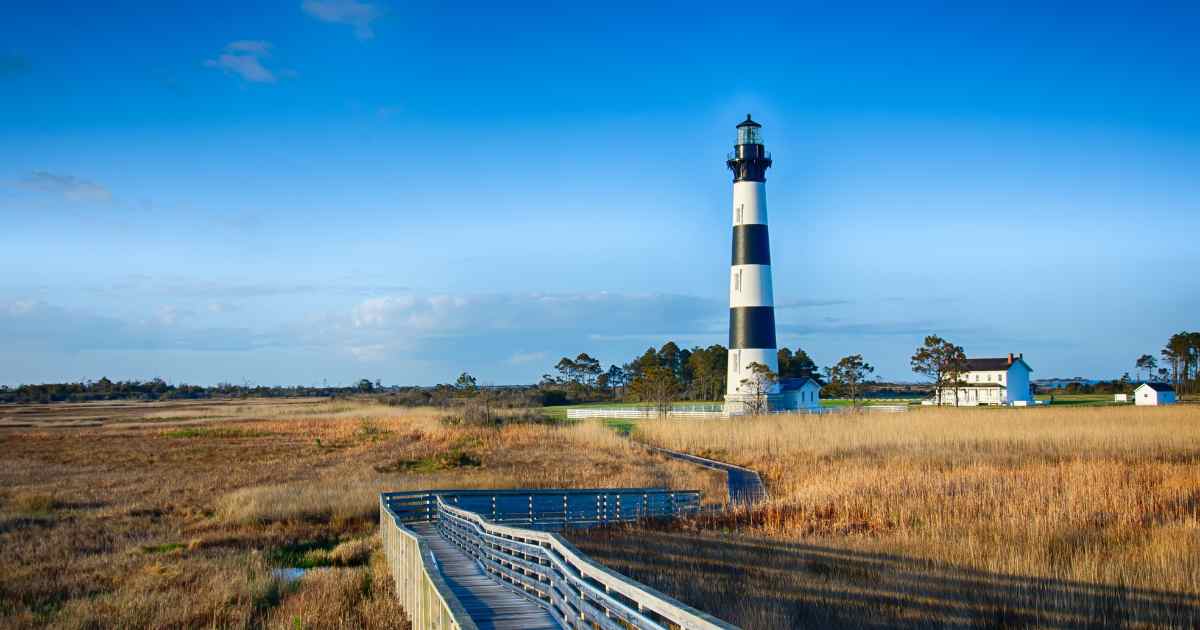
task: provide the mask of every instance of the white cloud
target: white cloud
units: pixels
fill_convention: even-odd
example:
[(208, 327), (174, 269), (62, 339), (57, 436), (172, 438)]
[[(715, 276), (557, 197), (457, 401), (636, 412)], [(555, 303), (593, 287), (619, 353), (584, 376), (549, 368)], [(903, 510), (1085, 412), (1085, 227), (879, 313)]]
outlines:
[(143, 322), (133, 322), (76, 310), (70, 310), (40, 301), (16, 301), (0, 305), (0, 348), (26, 349), (40, 351), (135, 350), (242, 350), (295, 344), (296, 340), (284, 335), (268, 335), (239, 328), (205, 328), (177, 325), (191, 312), (165, 306)]
[(267, 55), (272, 46), (269, 42), (261, 40), (239, 40), (230, 43), (226, 47), (226, 51), (233, 51), (249, 53), (260, 55)]
[(388, 357), (389, 353), (389, 348), (383, 344), (373, 344), (361, 346), (351, 346), (348, 349), (352, 356), (361, 361), (379, 361)]
[(374, 34), (370, 23), (381, 16), (383, 12), (376, 4), (354, 0), (304, 0), (301, 5), (303, 11), (313, 17), (326, 22), (353, 26), (355, 35), (361, 39), (370, 39)]
[(506, 362), (512, 365), (523, 365), (533, 363), (537, 363), (545, 361), (546, 357), (548, 356), (546, 352), (526, 352), (522, 353), (516, 353), (509, 357)]
[(19, 187), (55, 195), (60, 195), (64, 198), (71, 201), (108, 201), (112, 199), (112, 192), (102, 185), (70, 175), (57, 174), (44, 171), (36, 171), (17, 183)]
[(270, 55), (271, 44), (265, 41), (255, 40), (238, 40), (227, 45), (222, 53), (215, 59), (205, 60), (206, 67), (218, 68), (228, 73), (235, 74), (247, 82), (266, 83), (273, 83), (277, 81), (276, 74), (262, 64), (262, 60)]

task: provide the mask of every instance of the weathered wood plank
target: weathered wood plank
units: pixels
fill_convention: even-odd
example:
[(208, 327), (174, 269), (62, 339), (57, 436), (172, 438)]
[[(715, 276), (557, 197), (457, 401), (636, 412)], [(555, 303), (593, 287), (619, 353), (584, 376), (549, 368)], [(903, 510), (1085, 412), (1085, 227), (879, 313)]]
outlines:
[(560, 626), (546, 609), (527, 598), (508, 589), (486, 575), (475, 560), (444, 538), (433, 523), (414, 523), (409, 526), (421, 536), (435, 556), (442, 576), (480, 630), (558, 630)]

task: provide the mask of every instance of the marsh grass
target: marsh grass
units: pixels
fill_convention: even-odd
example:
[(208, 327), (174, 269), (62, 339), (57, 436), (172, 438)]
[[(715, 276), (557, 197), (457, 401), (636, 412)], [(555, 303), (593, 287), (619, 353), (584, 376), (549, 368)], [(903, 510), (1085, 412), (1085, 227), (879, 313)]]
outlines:
[[(598, 424), (505, 424), (496, 427), (454, 426), (441, 422), (443, 410), (394, 407), (362, 402), (290, 401), (280, 404), (233, 400), (225, 404), (107, 405), (106, 426), (5, 429), (0, 441), (0, 627), (296, 627), (396, 627), (403, 619), (376, 544), (378, 492), (437, 487), (525, 487), (656, 486), (703, 489), (712, 496), (724, 492), (721, 476), (652, 456)], [(300, 562), (320, 567), (293, 584), (280, 581), (272, 571)], [(84, 414), (77, 404), (63, 411), (42, 406), (35, 411), (45, 417)], [(164, 427), (167, 419), (144, 423), (145, 416), (171, 413), (190, 424)], [(323, 543), (297, 554), (280, 552), (318, 541)]]
[[(773, 498), (759, 508), (700, 518), (689, 525), (711, 557), (685, 550), (678, 533), (603, 538), (594, 552), (646, 579), (675, 575), (660, 585), (726, 608), (707, 610), (753, 628), (798, 622), (806, 617), (860, 627), (877, 617), (898, 625), (1006, 625), (1073, 625), (1192, 626), (1200, 619), (1200, 408), (1182, 405), (1168, 408), (1102, 407), (1007, 409), (923, 409), (905, 414), (862, 414), (694, 421), (666, 420), (636, 423), (634, 436), (653, 444), (714, 457), (760, 471)], [(719, 583), (730, 593), (771, 591), (771, 597), (723, 599), (719, 592), (700, 588), (714, 562), (730, 567)], [(678, 549), (688, 560), (664, 567), (652, 550)], [(759, 566), (794, 572), (782, 591)], [(974, 588), (946, 590), (946, 581), (967, 579)], [(839, 593), (864, 593), (850, 606)]]

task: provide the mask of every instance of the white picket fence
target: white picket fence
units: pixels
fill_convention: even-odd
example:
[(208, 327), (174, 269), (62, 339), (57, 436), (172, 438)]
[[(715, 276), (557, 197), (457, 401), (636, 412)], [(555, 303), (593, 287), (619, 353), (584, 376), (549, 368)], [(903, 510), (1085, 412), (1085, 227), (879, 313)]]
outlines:
[[(620, 419), (650, 419), (663, 417), (682, 418), (719, 418), (742, 414), (730, 414), (721, 409), (719, 405), (699, 405), (673, 408), (664, 414), (659, 409), (652, 407), (596, 407), (567, 409), (567, 419), (588, 419), (597, 418)], [(820, 415), (851, 412), (853, 407), (817, 407), (788, 410), (771, 411), (769, 415)], [(864, 411), (874, 413), (902, 413), (908, 411), (908, 405), (869, 405), (858, 408)]]

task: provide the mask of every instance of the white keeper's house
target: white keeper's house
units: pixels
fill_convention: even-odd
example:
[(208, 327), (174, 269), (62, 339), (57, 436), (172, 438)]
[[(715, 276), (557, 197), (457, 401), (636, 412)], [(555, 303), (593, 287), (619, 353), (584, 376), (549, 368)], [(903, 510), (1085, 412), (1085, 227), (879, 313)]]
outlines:
[(1149, 383), (1141, 383), (1134, 391), (1134, 400), (1136, 405), (1143, 406), (1147, 406), (1168, 405), (1176, 402), (1176, 396), (1174, 388), (1166, 383), (1153, 382)]
[(1023, 355), (1010, 353), (1007, 357), (991, 358), (968, 358), (966, 362), (966, 372), (962, 374), (956, 391), (953, 383), (948, 383), (942, 391), (942, 404), (965, 406), (988, 405), (1033, 405), (1033, 397), (1030, 384), (1030, 376), (1032, 369), (1023, 359)]

